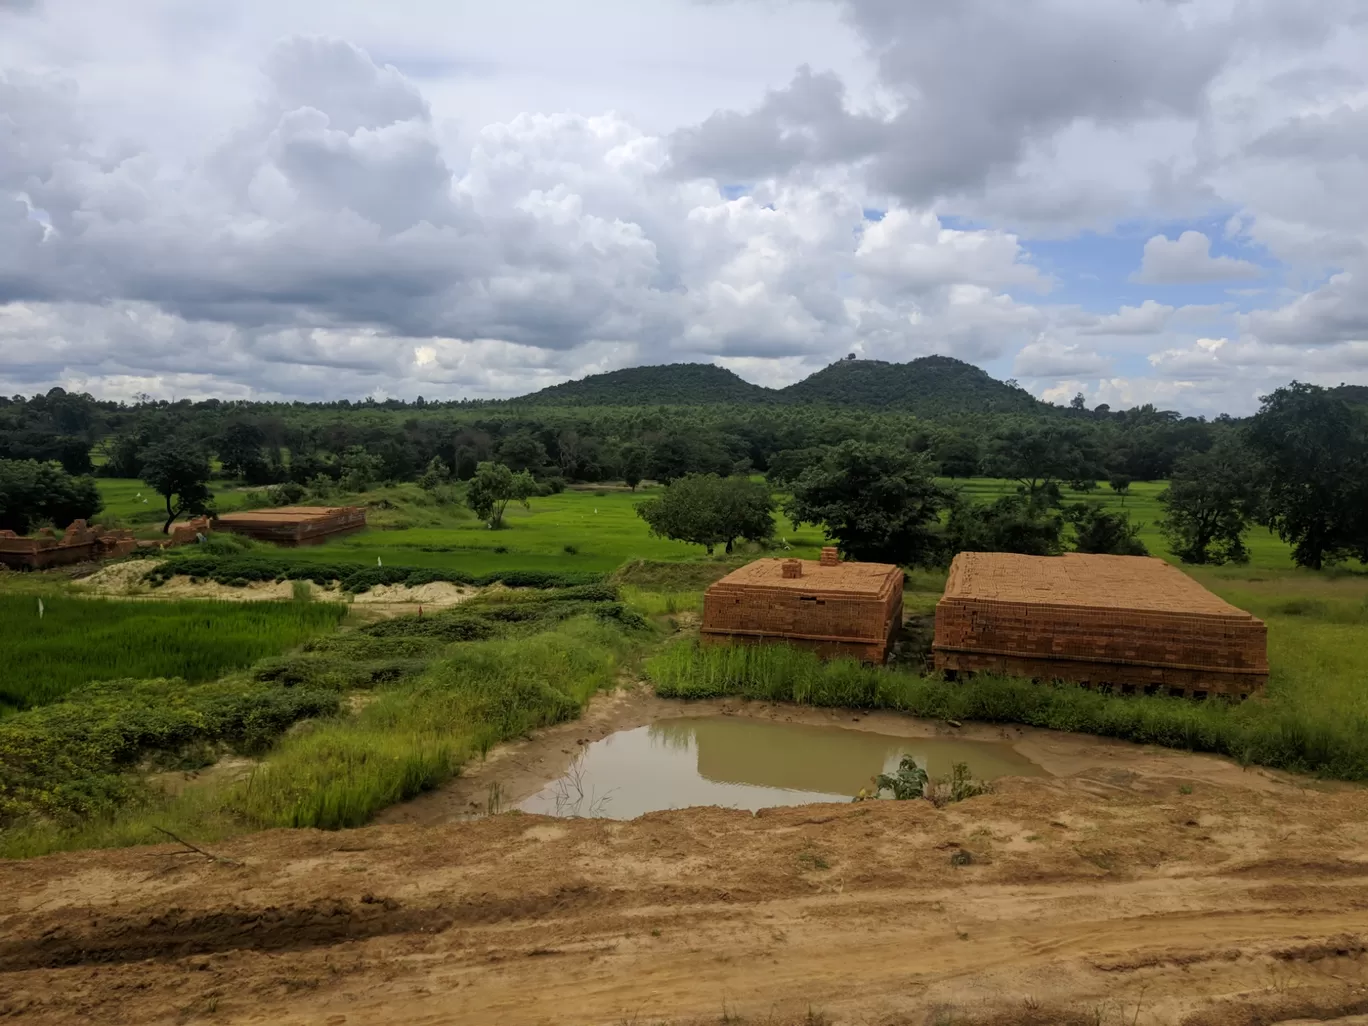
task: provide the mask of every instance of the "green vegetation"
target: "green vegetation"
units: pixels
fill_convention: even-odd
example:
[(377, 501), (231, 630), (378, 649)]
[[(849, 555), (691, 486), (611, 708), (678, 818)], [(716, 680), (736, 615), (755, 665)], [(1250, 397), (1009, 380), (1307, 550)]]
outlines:
[(732, 553), (736, 540), (741, 539), (759, 543), (768, 542), (776, 533), (775, 502), (765, 483), (742, 477), (720, 477), (715, 474), (690, 474), (671, 482), (659, 497), (637, 503), (636, 512), (650, 527), (653, 535), (703, 546), (710, 557), (716, 546), (723, 545), (727, 554)]
[(515, 474), (509, 467), (501, 463), (481, 462), (467, 487), (467, 502), (473, 512), (492, 529), (501, 529), (504, 525), (504, 514), (510, 502), (518, 502), (527, 510), (530, 497), (536, 493), (536, 482), (525, 469)]
[(0, 460), (0, 530), (10, 530), (22, 535), (47, 522), (62, 531), (75, 519), (93, 519), (104, 505), (93, 479), (86, 477), (74, 477), (56, 463), (42, 463), (32, 460)]
[(49, 594), (45, 596), (0, 594), (0, 620), (6, 627), (0, 634), (0, 706), (26, 708), (56, 701), (73, 689), (96, 679), (177, 677), (198, 683), (287, 649), (337, 625), (345, 611), (341, 605), (328, 603), (248, 603), (203, 601), (155, 602), (82, 599)]
[[(386, 806), (450, 778), (463, 763), (501, 741), (577, 714), (594, 691), (614, 681), (623, 660), (656, 634), (645, 619), (604, 585), (554, 590), (495, 592), (436, 614), (395, 618), (311, 640), (295, 653), (261, 661), (249, 671), (200, 685), (168, 680), (104, 682), (76, 689), (65, 700), (0, 720), (0, 855), (21, 856), (59, 848), (155, 841), (154, 824), (206, 838), (272, 826), (342, 827), (360, 824)], [(131, 770), (205, 766), (226, 751), (266, 757), (244, 780), (228, 778), (174, 796), (149, 786)], [(285, 732), (305, 718), (309, 728)]]
[(163, 534), (169, 532), (172, 521), (184, 514), (202, 514), (210, 511), (209, 503), (212, 498), (208, 485), (212, 472), (209, 458), (204, 452), (187, 443), (172, 439), (152, 445), (140, 455), (142, 481), (164, 498), (166, 517), (162, 527)]

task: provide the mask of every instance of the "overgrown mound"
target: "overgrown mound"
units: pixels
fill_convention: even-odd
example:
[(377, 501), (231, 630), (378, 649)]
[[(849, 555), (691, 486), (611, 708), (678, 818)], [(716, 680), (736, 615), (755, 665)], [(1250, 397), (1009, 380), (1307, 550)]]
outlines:
[(344, 592), (360, 594), (380, 585), (403, 585), (411, 588), (437, 582), (480, 587), (500, 583), (511, 588), (559, 588), (593, 584), (603, 580), (602, 574), (579, 571), (560, 572), (511, 569), (474, 574), (456, 570), (394, 566), (373, 566), (352, 562), (321, 563), (293, 560), (288, 557), (250, 553), (224, 555), (188, 551), (174, 554), (159, 562), (143, 578), (155, 588), (180, 575), (229, 586), (243, 586), (255, 582), (310, 581), (324, 587), (336, 581)]

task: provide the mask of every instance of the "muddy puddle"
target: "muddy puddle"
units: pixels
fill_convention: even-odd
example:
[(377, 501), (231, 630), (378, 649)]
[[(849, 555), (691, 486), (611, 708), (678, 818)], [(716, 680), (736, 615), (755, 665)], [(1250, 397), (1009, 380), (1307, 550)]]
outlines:
[(894, 772), (907, 754), (932, 777), (949, 776), (955, 763), (965, 763), (976, 779), (1044, 775), (1046, 771), (1006, 742), (901, 737), (864, 730), (727, 716), (675, 718), (614, 733), (584, 746), (567, 771), (516, 806), (525, 812), (557, 816), (587, 816), (628, 819), (656, 810), (712, 805), (752, 810), (817, 802), (847, 802), (877, 774)]

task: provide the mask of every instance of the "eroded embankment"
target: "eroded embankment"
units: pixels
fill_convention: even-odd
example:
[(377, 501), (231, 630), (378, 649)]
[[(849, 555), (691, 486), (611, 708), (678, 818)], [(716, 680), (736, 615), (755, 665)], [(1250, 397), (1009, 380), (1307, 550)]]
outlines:
[(1263, 792), (1198, 783), (1187, 795), (1160, 781), (1099, 793), (1084, 780), (1004, 780), (993, 794), (938, 810), (923, 801), (810, 806), (751, 814), (717, 809), (656, 813), (633, 821), (555, 820), (511, 814), (437, 827), (386, 826), (341, 833), (275, 831), (210, 847), (233, 864), (164, 848), (72, 854), (0, 865), (7, 914), (0, 916), (0, 1011), (25, 1022), (507, 1023), (634, 1023), (719, 1021), (892, 1023), (961, 1022), (1251, 1024), (1368, 1010), (1368, 793)]

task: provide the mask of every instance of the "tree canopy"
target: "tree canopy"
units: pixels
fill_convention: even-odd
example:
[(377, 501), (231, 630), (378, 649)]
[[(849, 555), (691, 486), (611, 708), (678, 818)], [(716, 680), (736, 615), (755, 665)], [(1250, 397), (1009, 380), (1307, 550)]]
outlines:
[(492, 462), (483, 462), (478, 465), (474, 476), (467, 486), (466, 498), (467, 504), (491, 529), (502, 529), (505, 511), (511, 502), (519, 502), (525, 509), (530, 506), (529, 500), (537, 491), (537, 484), (530, 474), (524, 471), (516, 473), (506, 465)]
[(211, 475), (211, 464), (205, 452), (197, 447), (172, 439), (153, 446), (143, 453), (141, 472), (143, 481), (164, 497), (166, 517), (162, 530), (167, 533), (176, 518), (187, 513), (196, 515), (210, 511), (209, 501), (213, 498), (208, 486)]
[(775, 502), (766, 485), (741, 477), (724, 477), (714, 474), (690, 474), (673, 481), (660, 496), (637, 503), (637, 512), (655, 535), (702, 546), (710, 556), (719, 544), (730, 553), (737, 538), (755, 541), (768, 540), (775, 532), (774, 514)]

